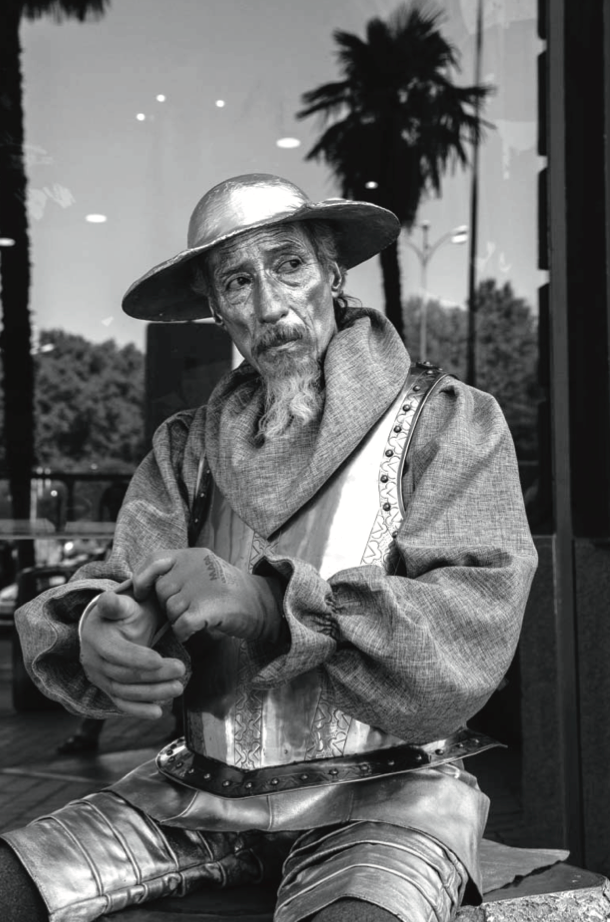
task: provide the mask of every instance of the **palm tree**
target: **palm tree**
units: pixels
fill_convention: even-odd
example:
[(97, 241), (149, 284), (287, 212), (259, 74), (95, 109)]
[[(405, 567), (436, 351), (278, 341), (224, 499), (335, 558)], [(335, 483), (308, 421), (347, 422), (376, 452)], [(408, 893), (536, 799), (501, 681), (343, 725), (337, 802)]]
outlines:
[[(323, 125), (329, 123), (305, 159), (325, 160), (340, 183), (343, 196), (371, 201), (394, 211), (407, 231), (413, 226), (421, 198), (426, 193), (440, 194), (442, 178), (449, 166), (468, 165), (467, 147), (478, 143), (481, 132), (480, 105), (492, 89), (486, 85), (456, 86), (451, 72), (459, 70), (457, 49), (442, 35), (439, 26), (443, 14), (418, 0), (399, 6), (387, 21), (375, 17), (366, 24), (366, 41), (351, 33), (339, 30), (332, 34), (339, 48), (338, 57), (343, 79), (317, 87), (301, 96), (304, 107), (297, 115), (300, 119), (319, 113)], [(396, 243), (380, 253), (387, 316), (403, 335), (398, 247)]]
[(34, 459), (34, 416), (33, 412), (34, 374), (31, 350), (31, 323), (29, 309), (30, 261), (26, 198), (27, 187), (23, 151), (24, 128), (23, 122), (21, 48), (19, 29), (23, 17), (34, 19), (48, 14), (59, 21), (64, 18), (75, 18), (81, 21), (102, 15), (110, 0), (0, 0), (0, 294), (2, 305), (2, 332), (0, 336), (0, 354), (2, 359), (4, 403), (4, 436), (14, 518), (28, 520), (30, 508), (30, 477)]

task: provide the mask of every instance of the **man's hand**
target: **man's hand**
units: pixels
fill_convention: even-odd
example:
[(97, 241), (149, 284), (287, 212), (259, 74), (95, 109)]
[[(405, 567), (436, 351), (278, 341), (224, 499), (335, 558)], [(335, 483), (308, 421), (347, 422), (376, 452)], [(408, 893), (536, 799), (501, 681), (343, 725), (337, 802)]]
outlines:
[(137, 717), (155, 719), (163, 716), (160, 703), (179, 696), (183, 691), (180, 679), (185, 675), (185, 666), (178, 660), (164, 657), (148, 647), (164, 618), (154, 597), (139, 602), (129, 594), (109, 591), (102, 594), (84, 620), (81, 635), (81, 661), (86, 675), (92, 683), (106, 693), (124, 713)]
[(282, 590), (279, 581), (242, 572), (204, 547), (158, 552), (133, 576), (133, 590), (136, 599), (146, 598), (154, 585), (156, 594), (178, 639), (183, 642), (196, 633), (204, 630), (214, 637), (229, 635), (245, 639), (275, 641), (279, 638), (282, 625)]

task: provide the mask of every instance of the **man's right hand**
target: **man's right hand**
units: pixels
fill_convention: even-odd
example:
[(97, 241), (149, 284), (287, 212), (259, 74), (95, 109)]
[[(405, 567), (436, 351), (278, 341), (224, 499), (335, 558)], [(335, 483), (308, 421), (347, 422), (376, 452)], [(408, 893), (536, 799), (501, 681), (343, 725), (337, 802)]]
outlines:
[(129, 594), (109, 591), (102, 594), (84, 620), (81, 635), (81, 661), (87, 678), (97, 687), (106, 693), (120, 710), (131, 716), (154, 719), (162, 716), (161, 703), (179, 696), (183, 690), (181, 680), (185, 674), (185, 667), (180, 660), (163, 657), (149, 646), (161, 622), (164, 618), (153, 595), (149, 600), (138, 602)]

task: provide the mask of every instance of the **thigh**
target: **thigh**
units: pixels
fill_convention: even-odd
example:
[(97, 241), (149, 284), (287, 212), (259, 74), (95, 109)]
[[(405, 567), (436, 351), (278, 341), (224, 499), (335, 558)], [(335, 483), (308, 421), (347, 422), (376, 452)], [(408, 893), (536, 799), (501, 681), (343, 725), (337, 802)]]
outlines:
[(375, 822), (359, 822), (323, 829), (312, 830), (297, 840), (285, 864), (283, 880), (279, 890), (275, 922), (297, 922), (311, 917), (338, 901), (350, 898), (378, 906), (404, 922), (451, 922), (460, 904), (468, 878), (466, 869), (453, 853), (427, 834), (411, 829)]
[(46, 904), (53, 922), (83, 922), (146, 900), (170, 895), (182, 895), (204, 884), (218, 887), (257, 882), (264, 876), (262, 864), (255, 851), (260, 834), (209, 833), (162, 826), (112, 792), (104, 791), (71, 803), (52, 814), (41, 817), (25, 828), (2, 834), (36, 884)]

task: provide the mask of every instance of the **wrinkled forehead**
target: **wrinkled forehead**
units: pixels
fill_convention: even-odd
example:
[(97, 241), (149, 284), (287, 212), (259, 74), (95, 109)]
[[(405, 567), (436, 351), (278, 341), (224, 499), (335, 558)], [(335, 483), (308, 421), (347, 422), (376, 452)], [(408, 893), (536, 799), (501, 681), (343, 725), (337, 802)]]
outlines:
[(249, 258), (256, 258), (268, 253), (272, 254), (285, 248), (293, 248), (314, 254), (315, 252), (309, 233), (302, 223), (293, 222), (273, 225), (248, 231), (214, 248), (208, 256), (208, 265), (214, 274)]

